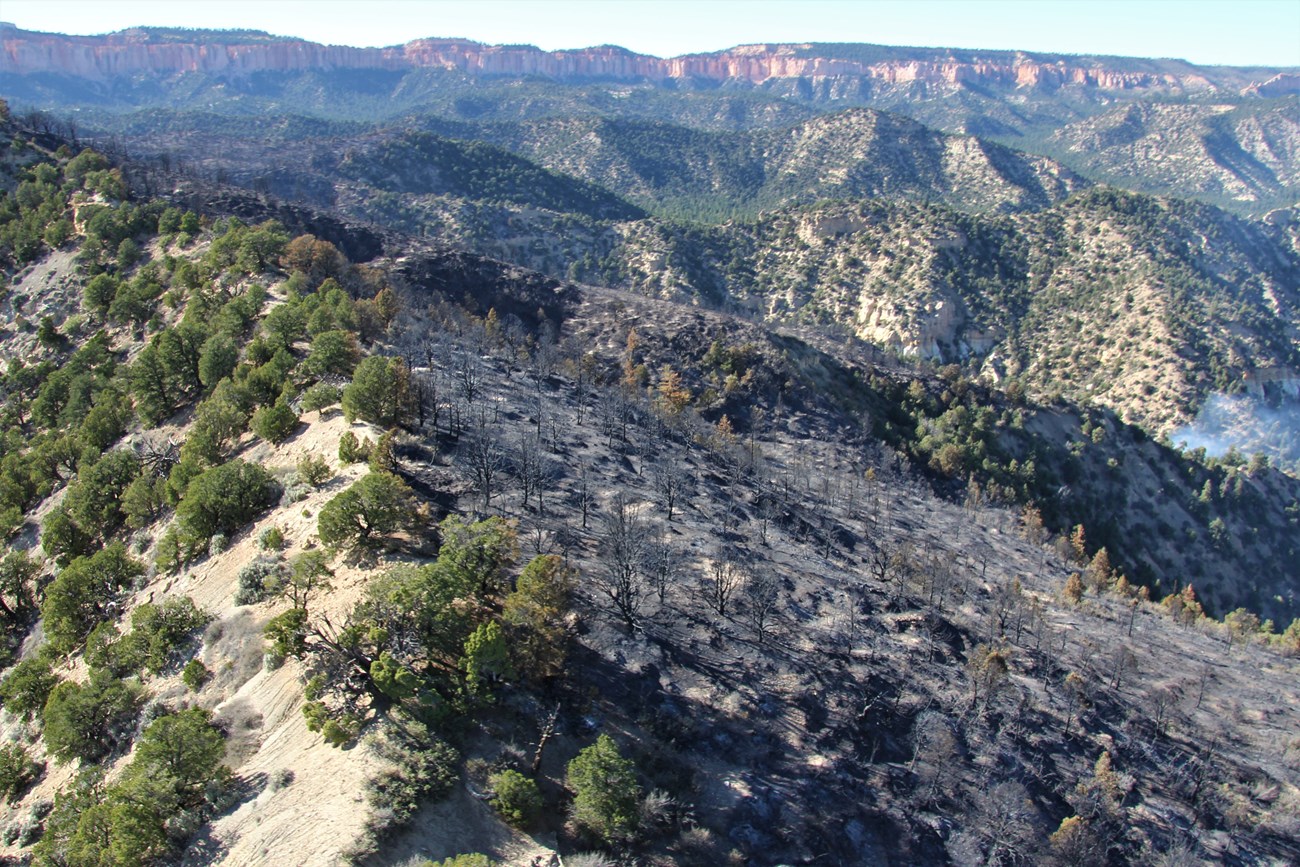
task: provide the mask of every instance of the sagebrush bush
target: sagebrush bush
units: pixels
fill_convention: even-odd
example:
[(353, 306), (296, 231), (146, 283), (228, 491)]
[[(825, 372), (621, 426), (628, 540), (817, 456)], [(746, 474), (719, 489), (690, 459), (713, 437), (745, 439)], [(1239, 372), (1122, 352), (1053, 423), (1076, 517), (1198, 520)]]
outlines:
[(285, 539), (283, 532), (277, 527), (273, 526), (264, 530), (259, 537), (259, 545), (263, 550), (272, 551), (276, 551), (284, 547)]
[(53, 807), (53, 801), (46, 799), (41, 799), (32, 804), (23, 816), (16, 819), (7, 826), (0, 838), (7, 845), (16, 845), (20, 847), (27, 847), (36, 842), (41, 837), (45, 830), (45, 819), (50, 813)]
[(487, 856), (480, 853), (468, 853), (449, 857), (436, 862), (429, 860), (422, 861), (417, 867), (495, 867), (496, 863)]
[(565, 867), (617, 867), (617, 862), (605, 854), (598, 852), (583, 852), (565, 857)]
[(297, 471), (291, 471), (285, 475), (283, 482), (283, 490), (279, 504), (284, 507), (305, 500), (311, 494), (313, 487), (301, 478)]
[(259, 556), (242, 568), (238, 576), (239, 587), (235, 596), (235, 603), (239, 605), (252, 605), (264, 600), (278, 592), (287, 574), (287, 566), (281, 555)]

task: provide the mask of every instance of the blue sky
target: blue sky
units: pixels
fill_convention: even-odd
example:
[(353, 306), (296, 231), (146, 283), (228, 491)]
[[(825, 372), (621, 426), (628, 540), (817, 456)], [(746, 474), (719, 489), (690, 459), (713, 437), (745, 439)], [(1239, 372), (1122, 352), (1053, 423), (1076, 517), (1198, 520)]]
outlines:
[(742, 43), (828, 41), (1179, 58), (1206, 64), (1300, 66), (1300, 0), (215, 0), (2, 0), (0, 18), (26, 29), (83, 34), (101, 33), (136, 25), (250, 28), (332, 44), (367, 46), (392, 45), (427, 36), (467, 37), (490, 43), (530, 43), (549, 50), (609, 43), (660, 56), (718, 50)]

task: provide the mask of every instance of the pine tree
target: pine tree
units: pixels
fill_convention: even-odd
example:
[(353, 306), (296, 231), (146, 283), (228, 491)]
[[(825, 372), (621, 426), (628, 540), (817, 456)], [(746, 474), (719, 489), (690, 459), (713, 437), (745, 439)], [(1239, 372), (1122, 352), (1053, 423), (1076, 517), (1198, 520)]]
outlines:
[(1088, 563), (1085, 528), (1082, 524), (1076, 524), (1074, 527), (1070, 536), (1070, 544), (1075, 560), (1080, 563)]
[(567, 766), (567, 779), (569, 787), (574, 790), (573, 817), (575, 824), (609, 843), (625, 840), (636, 830), (638, 815), (639, 788), (633, 763), (621, 756), (615, 743), (608, 735), (602, 734), (594, 744), (581, 751)]
[(1082, 598), (1084, 587), (1079, 573), (1073, 572), (1068, 578), (1063, 591), (1063, 596), (1066, 601), (1073, 605), (1078, 605)]

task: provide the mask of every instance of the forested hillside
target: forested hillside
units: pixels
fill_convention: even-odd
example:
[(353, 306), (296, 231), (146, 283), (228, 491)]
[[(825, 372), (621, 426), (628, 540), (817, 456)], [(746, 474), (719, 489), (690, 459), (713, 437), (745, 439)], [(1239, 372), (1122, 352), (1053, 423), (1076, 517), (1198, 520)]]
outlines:
[[(7, 122), (0, 238), (4, 275), (1, 603), (4, 631), (0, 765), (3, 856), (40, 865), (249, 863), (291, 852), (300, 863), (394, 864), (477, 853), (506, 864), (562, 853), (567, 863), (966, 863), (1286, 862), (1300, 857), (1296, 585), (1297, 481), (1263, 463), (1180, 454), (1105, 411), (975, 381), (961, 368), (902, 359), (847, 336), (570, 282), (409, 237), (349, 239), (347, 224), (230, 191), (191, 183), (155, 199), (130, 185), (149, 173)], [(1130, 206), (1095, 197), (1073, 205), (1121, 214)], [(342, 248), (373, 251), (353, 263)]]

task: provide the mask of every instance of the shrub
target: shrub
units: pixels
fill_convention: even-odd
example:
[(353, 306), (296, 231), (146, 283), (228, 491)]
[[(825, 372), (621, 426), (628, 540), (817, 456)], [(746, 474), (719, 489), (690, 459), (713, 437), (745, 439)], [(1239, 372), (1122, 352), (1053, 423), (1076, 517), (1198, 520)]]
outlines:
[(614, 843), (628, 839), (636, 829), (640, 792), (633, 763), (621, 756), (615, 743), (608, 735), (601, 735), (594, 744), (581, 751), (567, 766), (567, 783), (575, 793), (572, 816), (576, 825), (607, 843)]
[(371, 805), (390, 814), (394, 825), (402, 825), (411, 820), (423, 799), (440, 800), (449, 794), (459, 777), (459, 753), (445, 741), (429, 735), (416, 725), (410, 729), (417, 738), (399, 743), (385, 741), (380, 746), (381, 755), (393, 763), (391, 768), (371, 780), (368, 799)]
[(39, 777), (45, 766), (31, 759), (23, 747), (17, 744), (7, 744), (0, 747), (0, 797), (10, 804), (15, 803), (35, 780)]
[(275, 525), (264, 530), (260, 535), (258, 541), (260, 546), (263, 550), (272, 551), (280, 550), (284, 547), (285, 541), (283, 532)]
[(340, 391), (337, 387), (324, 383), (318, 383), (309, 387), (303, 394), (300, 400), (300, 407), (303, 412), (318, 411), (337, 404), (340, 400)]
[(423, 862), (418, 867), (495, 867), (495, 863), (487, 856), (480, 853), (469, 853), (449, 857), (436, 862), (429, 860)]
[(177, 508), (177, 516), (183, 541), (192, 553), (206, 545), (210, 537), (218, 532), (232, 534), (277, 501), (280, 492), (274, 479), (258, 465), (238, 460), (233, 460), (225, 464), (206, 470), (191, 480), (186, 487), (184, 496)]
[(565, 857), (565, 867), (618, 867), (615, 860), (601, 852), (583, 852)]
[(534, 824), (540, 815), (543, 805), (543, 799), (535, 781), (514, 770), (505, 770), (490, 776), (489, 783), (494, 792), (493, 805), (507, 823), (524, 830)]
[(61, 762), (79, 759), (85, 762), (97, 761), (129, 742), (141, 701), (141, 688), (101, 673), (92, 673), (90, 680), (84, 685), (68, 682), (59, 683), (51, 692), (43, 713), (45, 743), (51, 755)]
[(38, 799), (27, 810), (24, 816), (16, 819), (6, 827), (1, 838), (6, 845), (16, 845), (21, 848), (27, 847), (38, 841), (45, 830), (45, 819), (49, 814), (53, 806), (53, 802), (47, 799)]
[(235, 596), (235, 603), (239, 605), (250, 605), (255, 604), (278, 592), (287, 575), (286, 566), (282, 558), (277, 556), (260, 556), (245, 566), (238, 575), (239, 587)]
[(359, 724), (351, 719), (329, 719), (324, 724), (320, 731), (323, 738), (329, 745), (340, 748), (344, 746), (355, 738), (359, 729)]
[(297, 472), (301, 479), (314, 488), (318, 488), (331, 477), (332, 473), (328, 464), (325, 459), (317, 455), (305, 455), (297, 462)]
[(292, 470), (285, 474), (281, 481), (283, 488), (280, 500), (280, 506), (287, 506), (304, 500), (311, 495), (313, 488), (301, 479), (296, 470)]
[[(308, 701), (302, 708), (308, 730), (320, 733), (327, 744), (341, 748), (354, 739), (359, 731), (361, 722), (353, 715), (346, 713), (331, 713), (324, 703), (319, 701)], [(313, 693), (310, 683), (306, 694), (310, 697)]]
[(182, 680), (190, 690), (195, 692), (199, 691), (210, 678), (211, 673), (201, 660), (196, 658), (189, 661), (182, 670)]
[(296, 413), (282, 400), (277, 400), (274, 405), (260, 408), (253, 415), (251, 425), (253, 432), (262, 438), (274, 444), (279, 444), (290, 437), (298, 427), (299, 419)]

